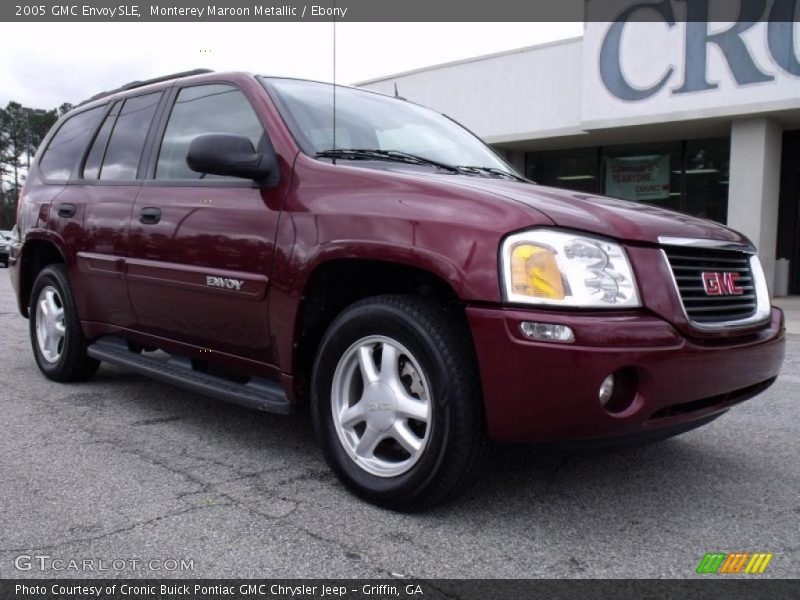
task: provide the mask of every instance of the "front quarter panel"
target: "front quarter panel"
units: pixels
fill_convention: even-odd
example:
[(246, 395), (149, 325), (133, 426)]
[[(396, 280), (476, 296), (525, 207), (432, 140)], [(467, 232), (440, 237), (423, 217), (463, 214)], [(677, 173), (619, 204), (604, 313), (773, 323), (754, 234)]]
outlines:
[(280, 347), (279, 360), (284, 371), (291, 372), (292, 341), (301, 296), (308, 280), (316, 267), (330, 259), (353, 258), (401, 263), (429, 271), (447, 283), (463, 301), (494, 302), (501, 301), (498, 270), (498, 249), (500, 241), (507, 232), (530, 226), (552, 224), (545, 216), (512, 201), (487, 199), (486, 193), (432, 181), (401, 172), (364, 168), (350, 161), (340, 161), (335, 165), (313, 159), (301, 154), (296, 161), (294, 176), (279, 227), (271, 303), (272, 325)]

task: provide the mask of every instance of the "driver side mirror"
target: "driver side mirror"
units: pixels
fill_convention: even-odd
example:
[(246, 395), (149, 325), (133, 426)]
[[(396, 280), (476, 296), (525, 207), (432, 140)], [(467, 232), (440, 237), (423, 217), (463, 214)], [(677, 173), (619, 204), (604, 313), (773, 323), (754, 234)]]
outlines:
[(251, 179), (264, 184), (272, 175), (277, 174), (277, 166), (274, 154), (261, 153), (256, 151), (250, 139), (244, 136), (228, 134), (204, 134), (193, 139), (190, 143), (186, 159), (188, 165), (194, 172)]

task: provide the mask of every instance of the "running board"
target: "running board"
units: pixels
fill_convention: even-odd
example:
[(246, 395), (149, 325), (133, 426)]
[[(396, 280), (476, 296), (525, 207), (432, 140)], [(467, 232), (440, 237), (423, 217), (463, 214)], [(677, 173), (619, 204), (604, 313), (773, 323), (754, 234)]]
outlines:
[(162, 360), (131, 351), (126, 341), (113, 337), (103, 337), (87, 347), (87, 353), (91, 357), (193, 392), (262, 411), (283, 414), (292, 414), (293, 407), (280, 384), (270, 380), (254, 377), (246, 384), (235, 383), (213, 375), (194, 370), (189, 359), (181, 356), (173, 356), (168, 360)]

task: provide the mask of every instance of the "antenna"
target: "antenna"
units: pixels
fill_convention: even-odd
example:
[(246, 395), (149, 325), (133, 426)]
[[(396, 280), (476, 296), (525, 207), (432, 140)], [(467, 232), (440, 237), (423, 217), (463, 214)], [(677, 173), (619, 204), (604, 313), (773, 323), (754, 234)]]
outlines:
[(333, 9), (332, 13), (333, 25), (333, 88), (332, 86), (333, 94), (333, 117), (332, 148), (333, 152), (332, 157), (332, 164), (336, 165), (336, 157), (335, 153), (336, 147), (336, 1), (333, 0)]
[(396, 80), (394, 83), (394, 96), (396, 99), (403, 100), (408, 100), (404, 97), (399, 95)]

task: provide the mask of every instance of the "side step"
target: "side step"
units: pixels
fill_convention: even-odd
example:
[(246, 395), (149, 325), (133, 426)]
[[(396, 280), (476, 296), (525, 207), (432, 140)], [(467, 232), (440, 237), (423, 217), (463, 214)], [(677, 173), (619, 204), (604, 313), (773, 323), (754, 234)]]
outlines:
[(87, 347), (87, 354), (94, 358), (197, 393), (262, 411), (283, 414), (291, 414), (294, 408), (279, 383), (269, 380), (255, 377), (245, 384), (236, 383), (213, 375), (194, 370), (189, 359), (179, 356), (173, 356), (168, 360), (162, 360), (131, 351), (126, 341), (113, 337), (104, 337)]

